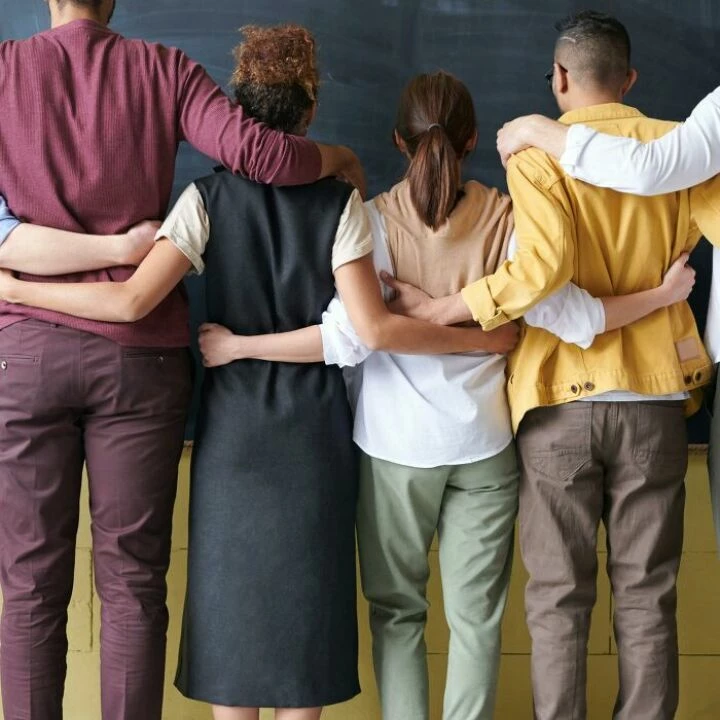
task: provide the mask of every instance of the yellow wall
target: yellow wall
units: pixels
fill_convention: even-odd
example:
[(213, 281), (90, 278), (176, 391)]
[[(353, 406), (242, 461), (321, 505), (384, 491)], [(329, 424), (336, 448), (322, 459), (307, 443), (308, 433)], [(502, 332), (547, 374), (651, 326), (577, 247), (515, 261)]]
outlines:
[[(685, 551), (680, 583), (681, 702), (677, 720), (718, 720), (720, 716), (720, 565), (714, 551), (704, 454), (692, 453), (687, 484), (688, 490)], [(90, 540), (85, 496), (78, 546), (75, 590), (70, 611), (70, 651), (65, 717), (69, 720), (99, 720), (99, 603), (93, 592), (90, 558)], [(508, 609), (506, 616), (498, 720), (521, 720), (531, 717), (529, 675), (529, 641), (524, 622), (522, 592), (526, 575), (517, 556)], [(184, 586), (187, 539), (186, 525), (190, 450), (184, 454), (180, 472), (180, 490), (176, 513), (173, 559), (169, 580), (170, 629), (165, 714), (166, 720), (205, 720), (211, 716), (204, 706), (184, 700), (172, 686)], [(599, 583), (599, 600), (594, 616), (590, 645), (589, 720), (607, 720), (611, 715), (616, 685), (616, 662), (611, 631), (611, 602), (608, 582), (603, 571)], [(432, 719), (439, 720), (446, 660), (447, 630), (443, 617), (436, 554), (432, 555), (433, 573), (430, 592), (432, 604), (427, 636), (430, 655)], [(373, 720), (379, 716), (370, 660), (365, 603), (360, 603), (361, 655), (360, 665), (363, 694), (351, 703), (328, 710), (324, 717), (328, 720)]]

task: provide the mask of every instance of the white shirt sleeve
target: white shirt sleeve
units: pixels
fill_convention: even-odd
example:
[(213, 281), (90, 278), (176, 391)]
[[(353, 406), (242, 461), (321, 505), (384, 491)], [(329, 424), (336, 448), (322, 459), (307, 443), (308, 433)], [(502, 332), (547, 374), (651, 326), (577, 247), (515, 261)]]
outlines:
[(565, 171), (571, 176), (594, 185), (639, 195), (655, 195), (682, 190), (698, 184), (720, 173), (720, 86), (699, 103), (689, 118), (682, 124), (658, 140), (642, 143), (634, 139), (601, 134), (583, 125), (570, 126), (565, 151), (560, 161)]
[[(592, 344), (596, 336), (604, 332), (606, 321), (604, 307), (602, 301), (593, 297), (586, 291), (572, 283), (568, 283), (557, 291), (534, 306), (523, 317), (528, 325), (546, 330), (567, 343), (576, 345), (583, 349), (588, 349)], [(514, 231), (508, 244), (508, 257), (512, 260), (516, 251), (516, 239)]]
[(202, 197), (196, 185), (192, 183), (185, 190), (179, 198), (155, 236), (156, 241), (164, 238), (169, 240), (188, 258), (197, 274), (203, 274), (205, 267), (202, 256), (205, 250), (210, 235), (210, 221)]
[[(337, 294), (323, 315), (320, 327), (323, 346), (324, 361), (328, 365), (337, 365), (341, 367), (351, 367), (362, 363), (371, 352), (356, 333), (344, 306)], [(374, 265), (378, 274), (383, 270), (394, 275), (387, 242), (387, 234), (382, 216), (371, 201), (365, 204), (371, 237), (369, 247), (372, 248)], [(385, 300), (389, 299), (389, 290), (382, 284)]]

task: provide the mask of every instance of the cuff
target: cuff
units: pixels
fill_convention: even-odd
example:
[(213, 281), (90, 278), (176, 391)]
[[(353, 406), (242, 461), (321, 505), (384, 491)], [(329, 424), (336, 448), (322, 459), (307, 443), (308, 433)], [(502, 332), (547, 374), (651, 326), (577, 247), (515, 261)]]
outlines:
[(506, 314), (498, 308), (488, 289), (486, 277), (466, 287), (460, 292), (463, 300), (471, 312), (474, 320), (481, 325), (483, 330), (488, 331), (492, 330), (510, 321)]
[(0, 218), (0, 245), (2, 245), (13, 231), (22, 223), (15, 218)]
[(597, 134), (594, 130), (581, 124), (574, 124), (569, 127), (566, 142), (566, 147), (560, 159), (560, 164), (569, 175), (573, 176), (576, 166), (580, 163), (582, 154), (590, 140)]
[(329, 312), (324, 312), (320, 326), (324, 361), (326, 365), (335, 365), (342, 368), (356, 366), (363, 362), (370, 354), (369, 349), (364, 346), (351, 329), (346, 331), (337, 323)]

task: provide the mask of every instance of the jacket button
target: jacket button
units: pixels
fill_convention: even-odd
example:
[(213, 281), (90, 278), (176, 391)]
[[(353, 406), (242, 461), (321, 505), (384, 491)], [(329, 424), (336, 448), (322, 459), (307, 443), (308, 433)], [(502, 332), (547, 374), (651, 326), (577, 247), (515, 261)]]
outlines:
[(686, 375), (684, 378), (685, 383), (687, 384), (691, 384), (692, 382), (692, 376), (690, 375)]
[(7, 369), (7, 361), (3, 360), (0, 363), (0, 369), (5, 370)]
[(595, 385), (591, 382), (586, 382), (584, 385), (584, 389), (589, 392), (593, 391), (595, 389)]
[(570, 388), (570, 389), (573, 394), (577, 394), (579, 391), (579, 387), (576, 385), (572, 385)]

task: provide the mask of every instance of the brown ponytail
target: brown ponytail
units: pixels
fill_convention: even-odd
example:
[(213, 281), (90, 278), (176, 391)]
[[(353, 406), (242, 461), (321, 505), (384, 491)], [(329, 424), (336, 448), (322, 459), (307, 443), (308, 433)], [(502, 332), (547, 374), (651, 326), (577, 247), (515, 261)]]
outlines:
[(431, 75), (420, 75), (411, 80), (402, 93), (396, 124), (396, 132), (404, 142), (411, 160), (406, 174), (414, 207), (425, 224), (435, 231), (445, 223), (455, 206), (460, 185), (458, 162), (463, 156), (476, 131), (476, 122), (473, 102), (469, 92), (463, 83), (449, 73), (439, 72)]

